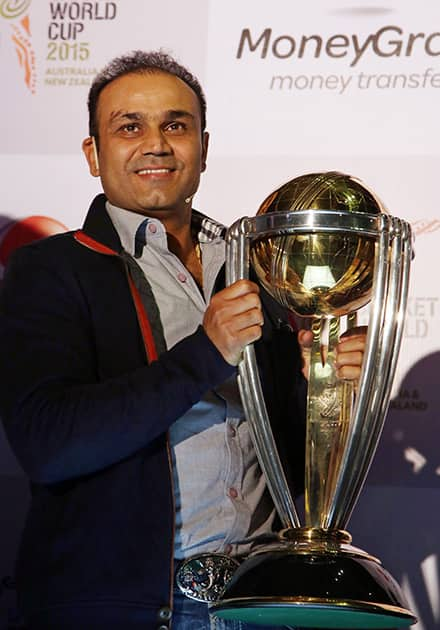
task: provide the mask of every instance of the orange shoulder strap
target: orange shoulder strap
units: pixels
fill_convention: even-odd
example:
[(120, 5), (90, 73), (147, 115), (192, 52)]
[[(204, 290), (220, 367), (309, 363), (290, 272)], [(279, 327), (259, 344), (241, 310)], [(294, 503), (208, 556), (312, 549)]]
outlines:
[[(126, 264), (127, 272), (127, 276), (130, 290), (135, 307), (147, 357), (148, 364), (158, 359), (157, 351), (150, 323), (139, 292), (130, 274), (128, 266)], [(115, 251), (92, 238), (86, 234), (81, 230), (77, 230), (74, 234), (75, 240), (84, 246), (98, 253), (106, 255), (115, 256), (120, 258), (119, 254)]]

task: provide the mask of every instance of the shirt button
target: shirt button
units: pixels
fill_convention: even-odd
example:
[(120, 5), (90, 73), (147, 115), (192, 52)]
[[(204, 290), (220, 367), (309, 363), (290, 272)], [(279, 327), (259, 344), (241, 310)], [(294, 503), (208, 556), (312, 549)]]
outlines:
[(157, 226), (153, 223), (149, 223), (148, 226), (148, 230), (151, 232), (149, 233), (155, 234), (157, 231)]
[(232, 427), (230, 426), (228, 429), (229, 436), (233, 438), (236, 436), (236, 430)]
[(178, 277), (179, 281), (183, 282), (182, 283), (186, 282), (187, 277), (186, 276), (184, 273), (180, 272), (177, 277)]
[(162, 621), (169, 621), (171, 618), (172, 614), (171, 609), (165, 606), (163, 608), (159, 609), (158, 614), (158, 618)]
[(238, 492), (236, 488), (232, 487), (230, 488), (229, 489), (229, 497), (233, 499), (236, 499), (238, 496)]

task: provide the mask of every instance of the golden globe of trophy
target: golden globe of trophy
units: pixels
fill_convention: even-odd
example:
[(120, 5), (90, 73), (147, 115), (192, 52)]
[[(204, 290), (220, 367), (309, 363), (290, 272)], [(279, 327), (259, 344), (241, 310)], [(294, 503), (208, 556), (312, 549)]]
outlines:
[[(401, 339), (407, 298), (412, 245), (410, 226), (403, 220), (389, 215), (376, 195), (356, 178), (336, 172), (301, 175), (279, 188), (264, 201), (256, 217), (240, 219), (229, 229), (227, 239), (227, 283), (248, 277), (251, 263), (262, 285), (279, 303), (298, 316), (312, 319), (313, 338), (308, 386), (304, 522), (302, 526), (279, 457), (264, 400), (252, 343), (246, 348), (239, 369), (240, 392), (260, 463), (284, 529), (278, 535), (276, 541), (262, 546), (240, 565), (218, 601), (211, 605), (211, 612), (218, 617), (265, 625), (335, 628), (391, 628), (408, 626), (416, 622), (396, 581), (382, 566), (380, 561), (352, 544), (346, 526), (363, 485), (380, 436), (388, 406)], [(335, 346), (342, 330), (356, 325), (356, 310), (369, 304), (367, 339), (360, 381), (342, 381), (335, 376)]]

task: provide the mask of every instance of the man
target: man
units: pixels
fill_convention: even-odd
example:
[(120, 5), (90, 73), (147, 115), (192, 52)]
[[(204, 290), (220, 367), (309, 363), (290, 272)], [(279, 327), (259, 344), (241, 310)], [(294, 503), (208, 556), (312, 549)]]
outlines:
[[(297, 336), (280, 322), (275, 306), (252, 281), (240, 281), (225, 289), (222, 277), (224, 250), (223, 227), (192, 209), (191, 202), (206, 164), (208, 137), (205, 127), (205, 99), (197, 80), (167, 55), (137, 52), (112, 61), (95, 80), (89, 93), (90, 135), (82, 145), (92, 176), (100, 177), (105, 194), (94, 199), (82, 231), (59, 235), (21, 249), (10, 264), (3, 286), (0, 315), (2, 399), (1, 411), (8, 437), (32, 484), (32, 502), (19, 554), (17, 578), (22, 609), (30, 629), (163, 628), (210, 628), (207, 605), (187, 599), (174, 588), (174, 570), (184, 558), (207, 552), (241, 558), (255, 541), (275, 528), (275, 513), (258, 466), (239, 399), (235, 374), (244, 346), (255, 341), (272, 423), (279, 429), (281, 457), (291, 459), (291, 483), (300, 488), (303, 466), (304, 380)], [(343, 340), (338, 357), (342, 377), (358, 376), (363, 337)], [(308, 333), (300, 333), (307, 346)]]

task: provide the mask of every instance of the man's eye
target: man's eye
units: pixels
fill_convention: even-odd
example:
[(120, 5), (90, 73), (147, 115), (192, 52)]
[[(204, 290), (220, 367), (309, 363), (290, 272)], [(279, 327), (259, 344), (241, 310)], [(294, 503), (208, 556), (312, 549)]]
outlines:
[(135, 123), (129, 123), (125, 124), (120, 127), (120, 131), (122, 131), (130, 134), (138, 132), (140, 128), (139, 124)]
[(176, 133), (177, 132), (181, 132), (185, 131), (186, 127), (184, 123), (180, 122), (173, 122), (166, 125), (165, 129), (170, 132)]

